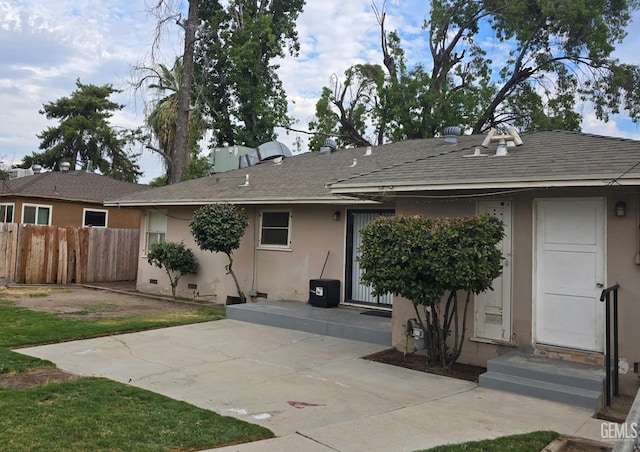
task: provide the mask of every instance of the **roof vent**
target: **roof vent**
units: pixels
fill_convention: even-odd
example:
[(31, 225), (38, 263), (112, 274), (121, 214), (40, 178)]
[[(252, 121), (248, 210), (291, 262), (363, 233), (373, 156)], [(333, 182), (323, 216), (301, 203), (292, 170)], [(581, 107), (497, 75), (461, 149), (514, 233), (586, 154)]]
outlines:
[(487, 156), (487, 154), (483, 154), (481, 151), (479, 147), (476, 147), (473, 154), (462, 155), (464, 156), (462, 157), (480, 157)]
[(456, 126), (450, 126), (445, 128), (443, 132), (445, 145), (446, 144), (451, 145), (457, 144), (458, 142), (457, 137), (461, 135), (461, 128)]
[(328, 155), (337, 150), (337, 145), (336, 141), (330, 138), (327, 138), (324, 142), (319, 151), (320, 155)]
[(497, 130), (492, 128), (481, 145), (485, 148), (489, 146), (491, 142), (499, 142), (495, 156), (508, 156), (507, 147), (513, 147), (522, 145), (523, 142), (514, 126), (508, 126), (507, 129), (508, 133), (499, 134)]
[(35, 164), (37, 165), (33, 165), (32, 168), (34, 174), (40, 174), (43, 166)]
[(69, 162), (63, 162), (61, 163), (60, 164), (60, 171), (62, 172), (66, 172), (70, 170), (70, 166), (71, 166)]
[(495, 156), (506, 156), (508, 155), (507, 144), (505, 140), (501, 139), (497, 147)]

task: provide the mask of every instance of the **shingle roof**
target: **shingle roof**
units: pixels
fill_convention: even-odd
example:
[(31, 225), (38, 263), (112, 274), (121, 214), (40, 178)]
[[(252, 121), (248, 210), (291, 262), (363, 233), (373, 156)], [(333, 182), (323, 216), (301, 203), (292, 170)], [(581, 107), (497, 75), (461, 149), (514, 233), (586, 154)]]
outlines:
[[(509, 156), (465, 157), (484, 141), (485, 135), (460, 136), (456, 145), (445, 144), (442, 138), (410, 140), (374, 147), (371, 155), (365, 156), (365, 148), (340, 149), (325, 157), (313, 152), (284, 159), (280, 166), (269, 161), (250, 167), (106, 200), (105, 205), (197, 205), (219, 202), (250, 204), (355, 202), (347, 195), (392, 188), (393, 190), (482, 188), (491, 186), (554, 185), (604, 185), (620, 177), (620, 183), (632, 183), (640, 185), (640, 141), (561, 131), (542, 131), (522, 135), (524, 145), (509, 149)], [(488, 149), (481, 148), (485, 154), (495, 154), (496, 143)], [(250, 185), (242, 186), (248, 176)]]
[(102, 202), (107, 199), (150, 189), (148, 185), (137, 184), (128, 182), (120, 181), (101, 175), (84, 171), (52, 171), (3, 181), (0, 197), (14, 196), (43, 198), (82, 202)]
[[(327, 156), (314, 152), (283, 159), (281, 166), (268, 161), (246, 168), (215, 174), (210, 177), (205, 177), (108, 200), (106, 205), (197, 205), (219, 202), (228, 202), (237, 204), (292, 203), (307, 203), (340, 202), (339, 198), (332, 194), (327, 184), (332, 181), (370, 172), (376, 169), (399, 163), (409, 162), (425, 156), (466, 148), (482, 140), (482, 137), (462, 136), (457, 145), (445, 145), (443, 139), (425, 140), (413, 140), (373, 147), (371, 155), (365, 156), (366, 148), (340, 149)], [(241, 188), (249, 175), (249, 185)], [(355, 159), (357, 164), (351, 167)]]
[(488, 148), (481, 148), (482, 153), (490, 155), (485, 157), (463, 157), (474, 153), (472, 148), (436, 156), (427, 156), (416, 161), (379, 169), (368, 173), (341, 179), (332, 185), (332, 191), (337, 194), (385, 190), (401, 191), (504, 187), (577, 186), (600, 186), (618, 184), (640, 185), (640, 141), (564, 131), (542, 131), (522, 135), (523, 146), (508, 149), (509, 156), (494, 156), (497, 147), (495, 143)]

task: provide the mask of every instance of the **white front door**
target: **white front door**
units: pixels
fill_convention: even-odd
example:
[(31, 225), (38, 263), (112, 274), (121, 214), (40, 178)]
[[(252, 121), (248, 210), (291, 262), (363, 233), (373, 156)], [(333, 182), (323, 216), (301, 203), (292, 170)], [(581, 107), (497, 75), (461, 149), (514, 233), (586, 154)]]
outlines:
[(481, 201), (478, 205), (478, 214), (488, 214), (497, 218), (503, 222), (505, 235), (502, 241), (497, 245), (501, 250), (504, 257), (502, 275), (494, 280), (491, 289), (475, 296), (474, 302), (475, 310), (475, 337), (479, 338), (505, 342), (510, 342), (512, 333), (512, 319), (511, 312), (512, 300), (511, 293), (512, 271), (511, 253), (512, 243), (512, 210), (511, 201)]
[(538, 200), (536, 204), (535, 293), (535, 339), (537, 343), (593, 351), (602, 351), (604, 335), (604, 304), (598, 300), (605, 283), (605, 199), (572, 199)]

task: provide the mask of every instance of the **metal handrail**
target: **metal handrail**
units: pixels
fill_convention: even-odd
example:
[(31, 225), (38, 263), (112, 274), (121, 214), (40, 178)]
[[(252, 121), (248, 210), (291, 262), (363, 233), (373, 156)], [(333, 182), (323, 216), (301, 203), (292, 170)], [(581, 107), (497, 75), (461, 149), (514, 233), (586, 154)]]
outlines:
[(613, 372), (613, 391), (615, 396), (619, 396), (618, 347), (618, 294), (619, 284), (616, 284), (603, 290), (600, 297), (600, 301), (605, 303), (605, 375), (606, 397), (606, 405), (611, 406), (611, 374), (612, 376), (611, 364), (611, 303), (610, 296), (613, 292), (613, 361), (615, 365), (615, 372)]

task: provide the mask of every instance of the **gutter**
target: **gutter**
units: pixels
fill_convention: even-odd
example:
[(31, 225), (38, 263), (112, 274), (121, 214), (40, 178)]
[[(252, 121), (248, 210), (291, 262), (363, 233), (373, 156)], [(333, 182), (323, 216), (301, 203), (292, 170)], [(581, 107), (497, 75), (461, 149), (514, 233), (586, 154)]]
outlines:
[(337, 195), (346, 195), (356, 193), (377, 193), (400, 192), (460, 190), (505, 189), (580, 187), (598, 187), (633, 186), (640, 185), (640, 178), (633, 178), (617, 179), (614, 177), (602, 179), (553, 179), (529, 181), (472, 181), (464, 183), (441, 182), (437, 181), (426, 183), (415, 182), (411, 183), (403, 182), (388, 182), (382, 183), (378, 182), (355, 184), (357, 183), (347, 184), (341, 183), (331, 187), (331, 193)]
[(157, 206), (201, 206), (207, 204), (212, 204), (227, 203), (237, 205), (277, 205), (288, 204), (292, 205), (307, 204), (350, 205), (355, 204), (379, 204), (379, 202), (349, 197), (336, 196), (329, 198), (302, 198), (262, 199), (258, 198), (250, 199), (229, 199), (225, 200), (215, 199), (185, 200), (177, 200), (119, 201), (115, 200), (111, 201), (106, 201), (102, 204), (107, 207), (134, 207)]

